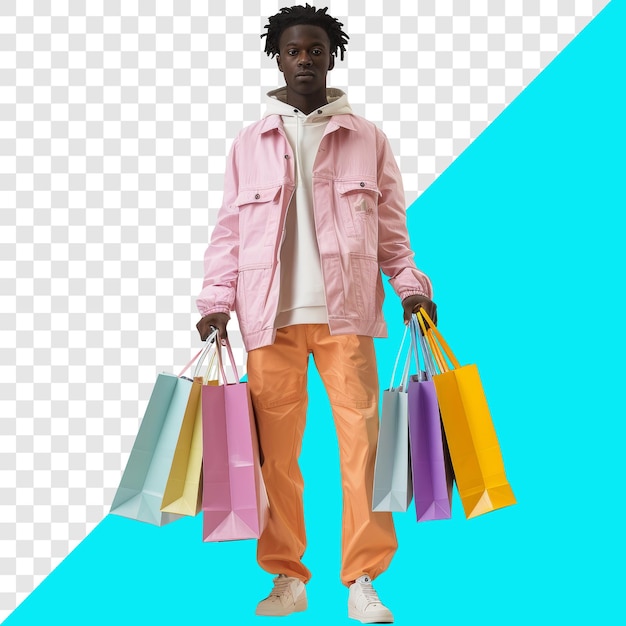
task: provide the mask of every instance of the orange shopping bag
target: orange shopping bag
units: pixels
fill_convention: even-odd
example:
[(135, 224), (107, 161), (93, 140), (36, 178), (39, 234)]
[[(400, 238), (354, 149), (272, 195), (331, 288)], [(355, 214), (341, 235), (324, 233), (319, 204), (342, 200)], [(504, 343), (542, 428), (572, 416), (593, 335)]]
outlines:
[[(441, 334), (425, 311), (421, 308), (417, 316), (439, 371), (433, 378), (458, 490), (467, 519), (516, 503), (514, 495), (506, 477), (501, 451), (476, 365), (460, 366)], [(429, 324), (427, 329), (424, 320)]]

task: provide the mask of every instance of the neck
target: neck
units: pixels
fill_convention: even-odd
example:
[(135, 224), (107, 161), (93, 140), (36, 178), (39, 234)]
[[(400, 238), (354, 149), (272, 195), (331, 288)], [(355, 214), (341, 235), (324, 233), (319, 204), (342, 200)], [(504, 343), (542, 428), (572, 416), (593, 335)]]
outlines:
[(329, 103), (328, 102), (326, 92), (326, 88), (315, 93), (304, 95), (293, 92), (287, 85), (287, 91), (286, 102), (291, 106), (297, 108), (305, 114), (307, 115), (313, 111)]

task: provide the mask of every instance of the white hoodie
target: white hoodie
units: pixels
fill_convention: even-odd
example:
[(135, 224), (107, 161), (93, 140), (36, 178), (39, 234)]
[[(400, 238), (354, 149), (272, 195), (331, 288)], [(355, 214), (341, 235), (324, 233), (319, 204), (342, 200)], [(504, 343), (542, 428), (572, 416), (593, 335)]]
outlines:
[(353, 113), (345, 94), (341, 89), (327, 88), (327, 104), (307, 115), (286, 103), (286, 86), (267, 93), (266, 101), (267, 108), (264, 116), (275, 114), (281, 115), (284, 127), (294, 155), (296, 182), (296, 189), (287, 213), (285, 237), (281, 249), (281, 284), (278, 311), (275, 323), (276, 328), (299, 324), (327, 323), (328, 320), (318, 246), (315, 231), (312, 189), (312, 169), (327, 123), (333, 115)]

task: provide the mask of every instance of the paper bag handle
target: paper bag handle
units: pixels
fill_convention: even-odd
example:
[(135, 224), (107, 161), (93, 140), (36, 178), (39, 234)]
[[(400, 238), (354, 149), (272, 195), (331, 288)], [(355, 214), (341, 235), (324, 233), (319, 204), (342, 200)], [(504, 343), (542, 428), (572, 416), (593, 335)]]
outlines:
[[(224, 384), (229, 384), (226, 376), (223, 364), (221, 350), (222, 352), (222, 340), (220, 340), (218, 333), (217, 342), (217, 356), (220, 370), (222, 378)], [(240, 381), (239, 375), (234, 358), (230, 344), (228, 339), (224, 339), (224, 344), (227, 349), (232, 369), (236, 377), (236, 382)]]
[(431, 380), (436, 373), (436, 370), (433, 362), (431, 353), (426, 344), (426, 341), (418, 323), (417, 316), (413, 314), (410, 321), (411, 340), (412, 340), (418, 374), (421, 370), (419, 360), (419, 353), (421, 353), (427, 380)]
[[(219, 375), (217, 368), (217, 352), (216, 348), (217, 344), (216, 340), (217, 334), (217, 330), (214, 330), (206, 340), (206, 344), (202, 354), (196, 365), (194, 372), (194, 379), (200, 377), (202, 378), (202, 383), (206, 385), (209, 380), (217, 379)], [(210, 356), (206, 371), (203, 376), (201, 370), (203, 363), (210, 353)]]
[[(450, 369), (445, 361), (444, 354), (447, 356), (454, 369), (460, 368), (461, 366), (448, 345), (428, 314), (421, 308), (417, 313), (418, 319), (423, 330), (425, 331), (425, 335), (441, 371), (444, 372)], [(430, 325), (426, 332), (423, 320), (420, 320), (420, 315)], [(436, 336), (437, 341), (434, 340)], [(439, 345), (436, 344), (438, 340)]]
[(196, 376), (199, 368), (201, 364), (205, 359), (212, 342), (215, 340), (216, 332), (218, 331), (214, 331), (207, 339), (203, 348), (199, 351), (194, 356), (184, 367), (178, 375), (179, 378), (183, 376), (183, 375), (196, 360), (200, 357), (198, 362), (194, 371), (194, 377)]
[[(393, 390), (393, 383), (395, 379), (397, 369), (404, 346), (409, 327), (406, 325), (400, 347), (397, 354), (388, 390)], [(401, 391), (406, 391), (408, 380), (411, 352), (411, 346), (409, 343), (409, 349), (405, 361), (400, 386)]]
[(422, 317), (418, 315), (417, 319), (419, 323), (425, 343), (424, 344), (428, 349), (429, 354), (433, 357), (438, 369), (442, 373), (450, 370), (449, 369), (446, 360), (437, 343), (430, 329), (427, 330)]

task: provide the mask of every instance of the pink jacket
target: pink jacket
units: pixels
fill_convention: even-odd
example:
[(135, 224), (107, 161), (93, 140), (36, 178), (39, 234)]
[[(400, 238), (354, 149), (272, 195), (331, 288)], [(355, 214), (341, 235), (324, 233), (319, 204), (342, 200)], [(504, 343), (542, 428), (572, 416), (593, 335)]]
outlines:
[[(429, 278), (415, 267), (406, 227), (405, 202), (401, 176), (386, 136), (372, 123), (356, 115), (334, 115), (328, 123), (313, 168), (314, 219), (324, 282), (330, 334), (355, 334), (386, 337), (386, 326), (382, 313), (384, 294), (380, 270), (390, 277), (390, 283), (401, 299), (413, 294), (433, 295)], [(196, 301), (201, 315), (236, 310), (245, 346), (248, 351), (273, 343), (275, 336), (274, 322), (278, 306), (280, 283), (280, 249), (287, 210), (295, 187), (293, 155), (279, 115), (270, 115), (243, 129), (233, 143), (226, 167), (223, 202), (205, 255), (203, 288)]]

